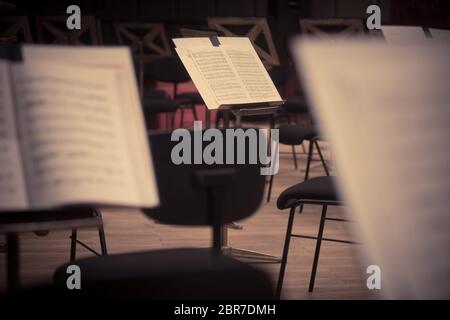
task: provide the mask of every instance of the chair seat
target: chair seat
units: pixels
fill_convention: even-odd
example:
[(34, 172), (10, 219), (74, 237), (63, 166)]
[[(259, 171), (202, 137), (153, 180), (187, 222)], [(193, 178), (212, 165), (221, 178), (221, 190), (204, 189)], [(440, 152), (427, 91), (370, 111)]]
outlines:
[(307, 180), (290, 187), (281, 193), (277, 200), (277, 205), (278, 209), (285, 209), (290, 207), (294, 204), (299, 200), (303, 200), (308, 199), (312, 200), (333, 201), (338, 201), (337, 193), (335, 187), (335, 177), (327, 176), (318, 177)]
[(151, 98), (143, 98), (142, 100), (142, 104), (144, 112), (144, 114), (151, 113), (149, 114), (164, 112), (175, 112), (180, 106), (180, 104), (176, 101), (171, 100), (167, 99)]
[(204, 102), (201, 96), (198, 92), (183, 92), (185, 93), (181, 93), (176, 96), (176, 99), (183, 103), (190, 104), (196, 104), (194, 105), (200, 104), (204, 104)]
[(285, 111), (293, 113), (308, 113), (309, 109), (307, 104), (305, 98), (301, 96), (290, 96), (292, 97), (287, 97), (284, 104), (283, 105)]
[(167, 94), (166, 91), (162, 90), (145, 90), (143, 95), (144, 99), (165, 99), (167, 98)]
[[(81, 293), (90, 297), (140, 299), (268, 299), (274, 298), (271, 283), (263, 272), (222, 254), (215, 254), (209, 249), (171, 249), (167, 250), (121, 254), (81, 259), (75, 262), (81, 269)], [(57, 285), (65, 285), (67, 277), (66, 270), (68, 264), (59, 268), (55, 273), (54, 279)]]
[(279, 142), (283, 144), (292, 145), (300, 145), (304, 140), (308, 140), (312, 139), (317, 136), (316, 128), (312, 125), (304, 125), (298, 124), (300, 125), (284, 125), (279, 128)]

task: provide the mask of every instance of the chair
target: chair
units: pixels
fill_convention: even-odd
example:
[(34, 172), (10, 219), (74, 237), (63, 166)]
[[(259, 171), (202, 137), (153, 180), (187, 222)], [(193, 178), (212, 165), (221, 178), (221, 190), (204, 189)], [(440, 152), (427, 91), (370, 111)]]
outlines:
[[(323, 167), (326, 175), (329, 176), (329, 170), (322, 153), (318, 142), (320, 138), (315, 127), (312, 125), (284, 125), (279, 128), (279, 141), (281, 144), (290, 145), (292, 146), (292, 152), (295, 170), (298, 168), (295, 147), (297, 145), (302, 145), (304, 141), (308, 141), (309, 143), (308, 153), (306, 166), (304, 180), (306, 181), (309, 177), (310, 167), (315, 146), (317, 150)], [(267, 202), (269, 202), (271, 197), (272, 186), (273, 186), (274, 175), (271, 175), (269, 183), (269, 187), (267, 197)]]
[[(264, 177), (260, 175), (260, 165), (251, 164), (239, 165), (176, 165), (172, 162), (171, 153), (177, 142), (171, 140), (171, 133), (156, 133), (150, 135), (153, 157), (161, 204), (158, 208), (142, 211), (145, 215), (163, 223), (177, 225), (198, 225), (211, 226), (213, 230), (212, 248), (198, 249), (174, 249), (112, 255), (102, 257), (81, 259), (75, 262), (82, 271), (82, 290), (63, 291), (67, 296), (80, 294), (85, 297), (140, 299), (273, 299), (272, 285), (266, 275), (258, 269), (238, 261), (222, 253), (221, 248), (221, 225), (247, 217), (254, 213), (261, 203), (264, 187)], [(65, 287), (67, 264), (55, 271), (55, 283)], [(250, 144), (246, 142), (246, 152)], [(226, 131), (221, 131), (224, 138)]]
[[(144, 117), (146, 124), (147, 130), (151, 129), (152, 120), (153, 116), (163, 113), (166, 114), (166, 128), (174, 128), (175, 115), (176, 111), (180, 109), (180, 103), (177, 101), (168, 98), (166, 92), (162, 90), (154, 90), (145, 92), (144, 96), (141, 100), (143, 109)], [(169, 120), (169, 114), (171, 115)]]
[(268, 70), (271, 66), (280, 65), (280, 61), (276, 47), (266, 18), (262, 17), (208, 17), (207, 19), (209, 28), (221, 32), (224, 36), (229, 37), (243, 36), (249, 38), (261, 60)]
[(162, 57), (148, 63), (144, 66), (145, 74), (155, 81), (171, 83), (173, 87), (172, 96), (174, 100), (178, 101), (182, 108), (182, 111), (180, 121), (180, 128), (183, 124), (184, 107), (192, 110), (195, 120), (198, 120), (198, 116), (195, 107), (196, 104), (202, 104), (204, 103), (200, 95), (196, 92), (177, 93), (179, 84), (189, 81), (191, 79), (189, 75), (181, 61), (178, 57)]
[(29, 43), (33, 42), (33, 38), (31, 32), (27, 16), (4, 16), (0, 18), (0, 41), (2, 44), (23, 43)]
[(81, 30), (68, 30), (66, 24), (67, 16), (36, 16), (37, 36), (37, 43), (70, 45), (100, 45), (100, 38), (99, 31), (96, 19), (94, 16), (81, 16)]
[(132, 53), (138, 66), (138, 80), (141, 97), (144, 93), (144, 79), (145, 81), (144, 65), (149, 62), (159, 57), (172, 56), (172, 52), (170, 47), (168, 38), (163, 24), (157, 23), (144, 23), (127, 22), (123, 23), (114, 23), (113, 27), (116, 37), (117, 42), (121, 45), (129, 46)]
[(217, 31), (204, 28), (199, 28), (183, 27), (179, 29), (180, 33), (183, 38), (198, 37), (208, 37), (219, 36), (218, 32)]
[(364, 33), (364, 25), (362, 19), (300, 19), (300, 30), (303, 35), (311, 35), (316, 37), (325, 38), (336, 35), (341, 37), (356, 36), (360, 35)]
[[(277, 208), (281, 210), (290, 209), (290, 211), (285, 239), (281, 264), (280, 269), (276, 295), (278, 299), (281, 297), (282, 288), (284, 279), (288, 256), (291, 237), (310, 239), (316, 240), (316, 245), (309, 286), (309, 292), (313, 291), (322, 241), (327, 241), (351, 244), (356, 244), (356, 242), (344, 240), (328, 238), (323, 237), (323, 234), (326, 220), (341, 221), (349, 221), (345, 219), (335, 218), (330, 218), (326, 216), (328, 206), (337, 205), (342, 205), (335, 188), (336, 177), (328, 176), (322, 177), (315, 177), (290, 187), (282, 192), (277, 200)], [(322, 210), (317, 238), (316, 237), (292, 233), (296, 208), (304, 204), (322, 205)]]
[[(42, 233), (46, 234), (51, 230), (57, 230), (72, 229), (71, 249), (70, 256), (71, 260), (75, 260), (76, 248), (77, 243), (85, 245), (77, 240), (76, 233), (78, 228), (97, 227), (99, 232), (102, 254), (106, 254), (106, 244), (101, 215), (99, 211), (86, 207), (75, 207), (58, 210), (24, 211), (6, 212), (0, 213), (0, 234), (6, 234), (7, 260), (7, 276), (8, 292), (17, 291), (20, 286), (20, 255), (19, 234), (27, 232)], [(87, 246), (87, 248), (96, 255), (99, 254)]]

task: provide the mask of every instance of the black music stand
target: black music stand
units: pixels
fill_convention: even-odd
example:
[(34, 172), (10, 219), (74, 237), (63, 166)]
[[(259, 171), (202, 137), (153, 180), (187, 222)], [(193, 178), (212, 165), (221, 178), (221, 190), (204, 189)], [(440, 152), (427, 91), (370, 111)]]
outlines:
[[(284, 101), (277, 103), (254, 103), (238, 105), (224, 105), (219, 108), (223, 113), (223, 128), (230, 128), (230, 114), (233, 114), (236, 118), (235, 127), (240, 127), (241, 123), (242, 117), (266, 115), (270, 115), (274, 117), (280, 106), (283, 105)], [(223, 251), (227, 254), (241, 258), (251, 259), (258, 263), (280, 263), (282, 258), (259, 252), (238, 248), (234, 248), (228, 245), (228, 228), (230, 227), (236, 229), (243, 229), (243, 227), (234, 223), (230, 225), (224, 225), (221, 230), (221, 246)], [(210, 110), (207, 110), (206, 115), (206, 128), (210, 127)], [(269, 145), (270, 147), (270, 140)]]

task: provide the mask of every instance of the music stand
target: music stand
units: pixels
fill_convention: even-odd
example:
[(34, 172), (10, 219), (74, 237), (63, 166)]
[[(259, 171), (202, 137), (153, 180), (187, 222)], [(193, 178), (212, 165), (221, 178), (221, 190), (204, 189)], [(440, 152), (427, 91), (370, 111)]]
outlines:
[[(235, 127), (239, 127), (241, 124), (241, 118), (244, 116), (251, 116), (270, 115), (274, 116), (278, 109), (285, 101), (277, 104), (267, 103), (260, 103), (237, 105), (224, 105), (218, 109), (223, 111), (223, 128), (229, 128), (230, 116), (231, 112), (235, 115), (236, 119)], [(223, 251), (228, 254), (233, 256), (242, 258), (253, 259), (260, 263), (277, 263), (281, 262), (281, 258), (267, 254), (246, 249), (232, 247), (228, 245), (228, 230), (229, 226), (226, 225), (221, 228), (221, 246)], [(210, 112), (208, 109), (207, 114), (207, 121), (210, 121)], [(207, 128), (211, 124), (207, 122)], [(243, 228), (238, 226), (238, 230)], [(270, 140), (269, 145), (270, 147)]]

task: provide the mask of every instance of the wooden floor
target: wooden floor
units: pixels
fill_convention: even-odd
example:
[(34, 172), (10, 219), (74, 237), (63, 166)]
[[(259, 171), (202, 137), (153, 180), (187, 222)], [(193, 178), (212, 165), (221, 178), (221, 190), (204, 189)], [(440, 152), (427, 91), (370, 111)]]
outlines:
[[(289, 299), (372, 299), (380, 297), (380, 292), (368, 290), (366, 286), (367, 275), (365, 271), (368, 265), (363, 258), (364, 246), (324, 242), (322, 247), (314, 292), (309, 294), (307, 290), (315, 246), (315, 240), (293, 238), (291, 246), (282, 298)], [(109, 254), (176, 247), (206, 247), (210, 245), (211, 231), (206, 228), (186, 228), (172, 227), (154, 223), (135, 210), (103, 210)], [(300, 169), (294, 170), (290, 148), (282, 148), (280, 156), (280, 170), (275, 179), (272, 200), (268, 203), (264, 202), (256, 214), (246, 220), (240, 222), (245, 229), (228, 231), (230, 246), (258, 251), (277, 256), (281, 256), (289, 211), (279, 211), (275, 205), (277, 195), (287, 187), (303, 180), (306, 155), (301, 153), (301, 148), (297, 148)], [(21, 234), (21, 275), (23, 285), (29, 285), (50, 281), (54, 269), (69, 260), (69, 231), (58, 231), (42, 237), (31, 234)], [(294, 231), (316, 236), (321, 207), (306, 206), (303, 213), (296, 216)], [(327, 221), (325, 229), (325, 236), (335, 238), (357, 240), (352, 233), (352, 223)], [(98, 249), (98, 232), (90, 229), (79, 231), (79, 238)], [(5, 292), (5, 254), (0, 252), (0, 292)], [(276, 284), (279, 264), (258, 265), (268, 271)], [(329, 217), (345, 217), (345, 208), (330, 208)], [(321, 167), (314, 161), (313, 176), (324, 175)], [(80, 247), (78, 257), (92, 255)], [(327, 146), (323, 143), (323, 147), (328, 158)]]

